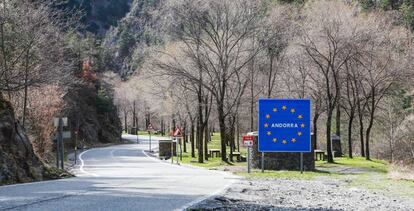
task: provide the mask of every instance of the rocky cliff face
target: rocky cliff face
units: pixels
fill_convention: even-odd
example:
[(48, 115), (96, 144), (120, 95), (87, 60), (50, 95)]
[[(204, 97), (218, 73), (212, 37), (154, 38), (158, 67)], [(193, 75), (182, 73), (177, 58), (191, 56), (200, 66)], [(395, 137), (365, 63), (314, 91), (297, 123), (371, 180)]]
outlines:
[[(107, 143), (115, 143), (120, 141), (121, 133), (122, 129), (120, 120), (117, 113), (116, 108), (113, 103), (112, 94), (101, 82), (96, 84), (82, 85), (72, 90), (65, 96), (65, 100), (68, 104), (70, 108), (68, 111), (64, 112), (66, 117), (68, 115), (73, 135), (77, 129), (78, 131), (78, 148), (84, 145), (89, 146), (95, 146)], [(72, 138), (72, 142), (67, 142), (71, 147), (75, 145)]]
[(72, 10), (81, 10), (83, 13), (83, 17), (81, 21), (85, 24), (87, 31), (100, 35), (104, 35), (107, 30), (112, 26), (116, 26), (119, 20), (125, 16), (130, 9), (131, 4), (133, 0), (67, 0), (60, 3), (62, 8)]
[(160, 27), (161, 24), (156, 24), (164, 21), (165, 17), (160, 10), (163, 4), (163, 0), (134, 0), (131, 5), (130, 10), (119, 22), (116, 27), (111, 27), (107, 32), (102, 44), (104, 48), (105, 62), (106, 70), (118, 73), (122, 78), (126, 79), (140, 68), (152, 46), (163, 42), (163, 35), (164, 27)]
[(43, 179), (43, 173), (45, 169), (43, 165), (36, 156), (34, 152), (31, 144), (20, 125), (16, 121), (13, 110), (9, 102), (5, 101), (0, 93), (0, 185), (6, 184), (27, 182), (41, 180)]

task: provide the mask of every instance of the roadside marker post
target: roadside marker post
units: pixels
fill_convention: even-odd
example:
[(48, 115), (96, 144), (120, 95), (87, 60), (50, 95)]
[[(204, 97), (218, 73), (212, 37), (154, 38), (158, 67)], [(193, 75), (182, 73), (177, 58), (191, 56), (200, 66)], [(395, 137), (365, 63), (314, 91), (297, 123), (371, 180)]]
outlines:
[(174, 154), (173, 145), (174, 143), (172, 139), (171, 140), (171, 164), (175, 163), (174, 162), (173, 158), (174, 160), (173, 152)]
[(246, 147), (247, 147), (247, 169), (248, 173), (251, 173), (251, 154), (252, 148), (254, 144), (254, 137), (252, 136), (244, 136), (242, 137), (243, 141), (243, 146)]
[[(180, 159), (182, 162), (182, 146), (181, 142), (182, 134), (180, 127), (177, 126), (175, 131), (173, 133), (173, 137), (175, 138), (176, 142), (176, 152), (177, 164), (179, 164), (178, 159), (178, 154), (179, 154), (180, 154)], [(178, 153), (178, 150), (180, 151), (179, 152), (180, 153)], [(178, 146), (179, 144), (179, 150), (178, 147)]]
[(176, 138), (175, 142), (176, 140), (176, 163), (179, 164), (179, 163), (178, 155), (179, 157), (178, 153), (179, 155), (178, 150), (178, 143), (179, 145), (178, 140), (180, 139)]
[(149, 123), (147, 128), (149, 135), (149, 152), (152, 152), (151, 143), (152, 139), (151, 141), (151, 131), (155, 130), (154, 129), (154, 128), (151, 123)]

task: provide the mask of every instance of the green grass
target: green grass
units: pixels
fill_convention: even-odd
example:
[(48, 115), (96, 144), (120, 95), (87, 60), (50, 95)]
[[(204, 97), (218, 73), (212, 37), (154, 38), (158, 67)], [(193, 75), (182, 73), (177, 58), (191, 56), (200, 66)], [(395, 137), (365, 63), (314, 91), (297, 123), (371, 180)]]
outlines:
[[(384, 161), (376, 160), (368, 161), (361, 157), (356, 157), (352, 159), (345, 157), (341, 158), (335, 158), (335, 163), (328, 163), (324, 161), (316, 161), (315, 165), (317, 170), (311, 171), (306, 171), (302, 174), (298, 171), (282, 171), (266, 170), (263, 174), (260, 170), (255, 170), (250, 174), (244, 173), (240, 173), (240, 175), (251, 177), (277, 178), (290, 179), (314, 179), (320, 177), (326, 177), (326, 176), (338, 178), (342, 176), (351, 175), (361, 175), (373, 173), (386, 175), (390, 166)], [(356, 173), (352, 172), (356, 170)]]
[(325, 168), (329, 169), (330, 168), (340, 167), (351, 168), (357, 168), (363, 170), (381, 173), (387, 173), (389, 168), (389, 164), (385, 161), (378, 160), (374, 159), (369, 161), (362, 157), (355, 157), (353, 158), (344, 157), (340, 158), (335, 158), (335, 163), (331, 164), (324, 161), (317, 161), (316, 163), (316, 167)]
[(389, 177), (389, 171), (391, 171), (390, 164), (384, 161), (378, 160), (373, 160), (369, 161), (362, 157), (356, 157), (352, 159), (345, 157), (341, 158), (335, 158), (335, 163), (331, 164), (323, 161), (316, 161), (316, 171), (307, 171), (302, 174), (298, 171), (275, 171), (267, 170), (263, 173), (256, 169), (251, 174), (243, 173), (238, 173), (236, 174), (250, 178), (298, 179), (309, 180), (317, 180), (326, 178), (342, 181), (346, 186), (382, 192), (393, 195), (397, 197), (414, 197), (414, 181), (407, 180), (395, 179)]
[[(204, 161), (204, 163), (198, 163), (198, 151), (199, 150), (195, 149), (195, 158), (191, 157), (191, 144), (187, 142), (187, 153), (183, 153), (182, 158), (182, 163), (188, 164), (201, 167), (210, 168), (215, 168), (229, 166), (233, 166), (246, 165), (246, 162), (223, 162), (220, 157), (208, 158), (208, 161)], [(220, 133), (213, 133), (212, 140), (212, 141), (208, 143), (208, 149), (221, 149), (221, 140)], [(244, 149), (240, 144), (240, 152), (242, 156), (246, 156), (247, 152), (245, 147)], [(227, 158), (229, 155), (230, 151), (230, 147), (226, 147)]]
[[(414, 197), (414, 181), (389, 178), (389, 173), (391, 170), (390, 164), (385, 161), (377, 160), (367, 160), (362, 157), (354, 157), (353, 159), (346, 157), (341, 158), (335, 158), (335, 163), (331, 164), (324, 161), (318, 161), (315, 163), (316, 169), (315, 171), (306, 171), (302, 174), (298, 171), (277, 171), (267, 170), (263, 173), (258, 169), (253, 169), (252, 173), (242, 172), (235, 170), (235, 174), (249, 178), (287, 179), (316, 180), (326, 178), (340, 181), (350, 187), (365, 189), (373, 191), (382, 191), (397, 197)], [(192, 159), (190, 152), (191, 143), (187, 143), (187, 153), (183, 153), (183, 158), (182, 163), (189, 164), (196, 166), (214, 169), (221, 167), (238, 166), (246, 165), (246, 163), (230, 162), (222, 162), (220, 158), (211, 158), (203, 163), (198, 163), (197, 154), (196, 150), (196, 157)], [(209, 149), (220, 149), (220, 133), (215, 133), (211, 141), (208, 145)], [(246, 149), (241, 147), (240, 150), (242, 155), (246, 155)], [(229, 153), (229, 146), (227, 149), (227, 153)]]

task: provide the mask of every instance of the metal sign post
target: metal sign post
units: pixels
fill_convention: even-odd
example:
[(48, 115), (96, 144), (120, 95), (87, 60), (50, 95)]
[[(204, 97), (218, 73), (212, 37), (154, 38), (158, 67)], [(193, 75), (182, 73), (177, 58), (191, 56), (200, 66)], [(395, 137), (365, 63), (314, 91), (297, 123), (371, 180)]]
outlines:
[(300, 169), (302, 175), (303, 173), (303, 154), (301, 151), (300, 156)]
[(154, 128), (151, 123), (149, 123), (147, 128), (149, 135), (149, 152), (152, 152), (151, 143), (152, 142), (151, 137), (151, 131), (155, 130), (154, 129)]
[[(178, 159), (178, 154), (180, 155), (180, 159), (182, 162), (182, 146), (181, 141), (182, 135), (180, 127), (177, 126), (175, 131), (173, 131), (173, 137), (175, 138), (176, 142), (176, 154), (177, 164), (179, 164)], [(178, 150), (178, 146), (179, 144), (179, 148)], [(178, 151), (179, 149), (179, 153)]]
[(149, 152), (151, 152), (151, 140), (152, 142), (151, 137), (151, 131), (147, 131), (149, 132)]
[(179, 160), (178, 157), (179, 155), (178, 150), (178, 146), (179, 142), (178, 144), (178, 138), (176, 138), (176, 163), (179, 164)]
[(173, 165), (174, 162), (173, 160), (174, 158), (173, 152), (174, 153), (173, 147), (174, 141), (175, 140), (171, 139), (171, 162)]
[(248, 173), (251, 173), (251, 151), (252, 147), (248, 147), (247, 150), (247, 163)]
[(61, 169), (64, 169), (64, 152), (63, 135), (63, 125), (64, 123), (62, 118), (59, 118), (59, 131), (58, 140), (60, 147), (60, 155), (61, 165)]
[(59, 168), (59, 162), (61, 168), (64, 169), (64, 146), (63, 139), (67, 139), (71, 137), (71, 135), (70, 131), (63, 131), (63, 127), (69, 126), (68, 125), (68, 118), (66, 117), (57, 117), (59, 118), (54, 118), (54, 125), (57, 129), (58, 131), (56, 140), (57, 150), (56, 156), (57, 162), (57, 168)]
[(242, 137), (243, 141), (243, 146), (246, 147), (247, 147), (247, 170), (249, 174), (251, 171), (251, 154), (252, 148), (254, 144), (254, 137), (252, 136), (244, 136)]
[(78, 136), (78, 131), (75, 131), (75, 150), (74, 148), (75, 152), (73, 153), (75, 153), (74, 157), (75, 165), (77, 164), (77, 144), (78, 140), (77, 142)]
[(56, 136), (56, 135), (55, 133), (54, 141), (56, 145), (56, 168), (59, 168), (60, 159), (59, 158), (60, 156), (59, 155), (60, 149), (58, 140)]
[(179, 139), (180, 153), (180, 161), (182, 161), (182, 142), (183, 142), (182, 138)]
[(264, 173), (264, 161), (265, 155), (264, 157), (264, 152), (262, 152), (261, 155), (261, 172)]

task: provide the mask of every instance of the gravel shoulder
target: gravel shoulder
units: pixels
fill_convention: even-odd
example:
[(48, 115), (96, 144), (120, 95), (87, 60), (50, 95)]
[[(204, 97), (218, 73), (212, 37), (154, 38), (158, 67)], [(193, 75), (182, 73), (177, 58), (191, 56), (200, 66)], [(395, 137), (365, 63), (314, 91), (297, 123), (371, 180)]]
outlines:
[(414, 210), (414, 200), (407, 197), (403, 197), (389, 196), (382, 192), (368, 191), (362, 188), (348, 187), (339, 180), (328, 178), (320, 178), (313, 180), (287, 179), (276, 179), (253, 178), (249, 179), (243, 179), (234, 185), (222, 194), (204, 201), (188, 209), (191, 210)]

